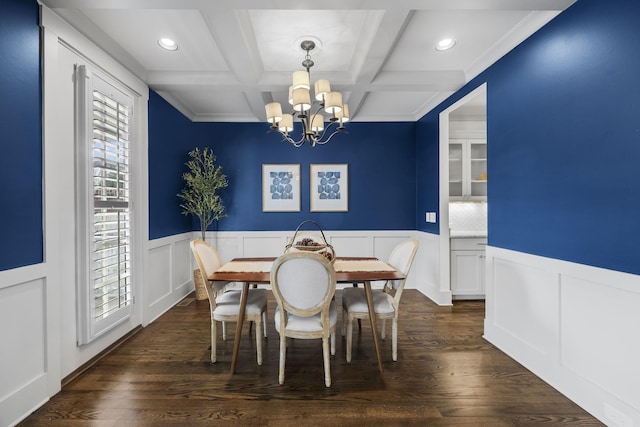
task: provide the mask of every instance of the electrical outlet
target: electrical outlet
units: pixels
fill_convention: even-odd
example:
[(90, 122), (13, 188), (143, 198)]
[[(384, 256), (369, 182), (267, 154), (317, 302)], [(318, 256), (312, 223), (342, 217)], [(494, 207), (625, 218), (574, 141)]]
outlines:
[(425, 217), (425, 221), (429, 223), (436, 223), (436, 213), (434, 212), (426, 212)]
[(619, 410), (615, 408), (610, 405), (605, 403), (604, 408), (605, 417), (613, 424), (610, 424), (611, 427), (633, 427), (633, 422), (631, 418)]

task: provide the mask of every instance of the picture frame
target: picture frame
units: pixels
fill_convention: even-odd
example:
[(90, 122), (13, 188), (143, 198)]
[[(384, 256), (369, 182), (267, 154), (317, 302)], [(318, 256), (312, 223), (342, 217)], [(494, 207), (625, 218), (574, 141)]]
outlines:
[(348, 212), (348, 164), (310, 164), (310, 210), (313, 212)]
[(263, 212), (300, 212), (300, 164), (262, 164), (262, 208)]

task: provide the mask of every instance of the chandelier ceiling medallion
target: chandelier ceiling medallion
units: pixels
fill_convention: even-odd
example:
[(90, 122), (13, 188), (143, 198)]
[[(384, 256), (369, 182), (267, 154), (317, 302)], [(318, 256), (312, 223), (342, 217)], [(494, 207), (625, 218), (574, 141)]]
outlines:
[[(277, 131), (281, 133), (284, 140), (298, 148), (306, 143), (313, 146), (326, 144), (335, 135), (345, 130), (344, 124), (349, 120), (348, 105), (343, 103), (341, 92), (331, 91), (330, 82), (324, 79), (318, 80), (314, 83), (314, 99), (311, 98), (310, 83), (310, 69), (314, 64), (310, 56), (310, 51), (314, 49), (316, 45), (313, 40), (303, 40), (300, 46), (306, 53), (302, 66), (306, 69), (295, 71), (292, 76), (292, 84), (289, 88), (288, 100), (294, 110), (290, 113), (283, 114), (281, 104), (277, 102), (272, 102), (265, 105), (267, 120), (271, 125), (271, 131)], [(289, 134), (294, 130), (294, 121), (296, 117), (302, 122), (302, 134), (298, 140)], [(329, 114), (328, 123), (325, 123), (324, 112)]]

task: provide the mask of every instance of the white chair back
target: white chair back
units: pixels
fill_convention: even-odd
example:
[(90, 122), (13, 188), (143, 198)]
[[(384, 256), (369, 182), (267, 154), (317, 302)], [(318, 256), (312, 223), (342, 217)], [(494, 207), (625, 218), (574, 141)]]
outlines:
[(271, 283), (275, 298), (285, 311), (300, 317), (310, 317), (328, 307), (335, 292), (336, 282), (335, 272), (332, 264), (323, 256), (312, 252), (301, 251), (284, 254), (274, 262), (271, 272)]
[(190, 244), (199, 267), (205, 273), (207, 277), (217, 270), (222, 265), (221, 260), (215, 248), (211, 246), (203, 240), (193, 240)]
[[(392, 252), (389, 258), (388, 263), (406, 276), (409, 272), (418, 248), (418, 241), (415, 239), (408, 239), (397, 245)], [(407, 279), (399, 280), (390, 281), (391, 286), (395, 289), (398, 289)]]
[[(216, 295), (210, 294), (212, 285), (207, 278), (222, 265), (221, 260), (216, 249), (203, 240), (194, 240), (189, 243), (197, 263), (204, 282), (206, 286), (208, 296), (214, 308)], [(213, 292), (220, 292), (224, 287), (226, 283), (220, 282), (215, 282)]]

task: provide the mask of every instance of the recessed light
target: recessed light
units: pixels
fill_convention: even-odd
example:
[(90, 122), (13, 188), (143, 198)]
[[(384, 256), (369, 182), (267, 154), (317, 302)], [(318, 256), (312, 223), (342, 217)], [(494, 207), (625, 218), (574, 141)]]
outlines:
[(456, 44), (456, 40), (451, 38), (446, 38), (441, 40), (436, 44), (435, 49), (439, 51), (442, 51), (450, 49)]
[(162, 38), (158, 40), (158, 42), (159, 46), (165, 49), (170, 51), (174, 51), (178, 49), (178, 45), (177, 44), (173, 39), (167, 38)]

